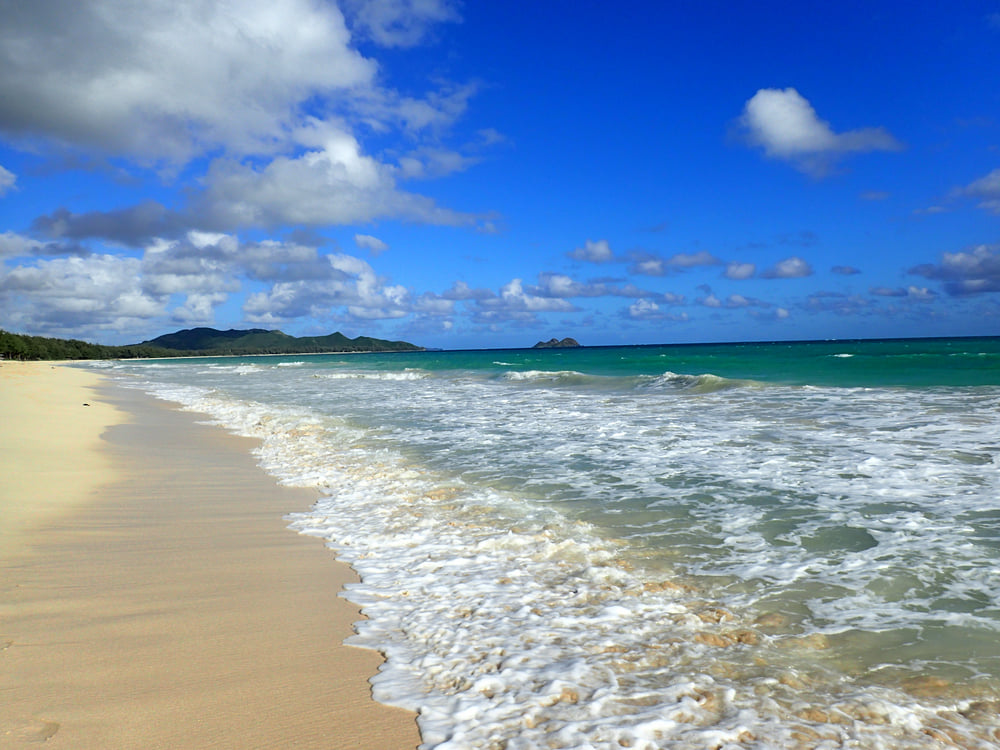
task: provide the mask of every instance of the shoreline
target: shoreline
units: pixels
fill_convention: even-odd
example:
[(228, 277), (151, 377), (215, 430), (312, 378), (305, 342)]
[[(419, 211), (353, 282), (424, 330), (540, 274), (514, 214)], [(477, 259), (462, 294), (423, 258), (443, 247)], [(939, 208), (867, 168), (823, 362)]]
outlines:
[(233, 436), (139, 392), (112, 384), (99, 373), (50, 363), (3, 363), (0, 367), (0, 405), (11, 428), (0, 432), (0, 467), (6, 479), (0, 487), (0, 693), (0, 746), (13, 748), (44, 741), (58, 748), (247, 748), (251, 747), (414, 748), (421, 742), (413, 713), (374, 702), (368, 682), (383, 660), (377, 652), (343, 645), (361, 612), (336, 593), (357, 576), (319, 541), (288, 529), (285, 514), (310, 508), (316, 492), (279, 486), (254, 463), (252, 439)]

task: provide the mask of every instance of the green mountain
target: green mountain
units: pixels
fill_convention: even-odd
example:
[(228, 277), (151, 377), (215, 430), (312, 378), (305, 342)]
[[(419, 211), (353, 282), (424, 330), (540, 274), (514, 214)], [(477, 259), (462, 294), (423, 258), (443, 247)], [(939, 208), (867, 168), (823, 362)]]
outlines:
[(0, 330), (0, 359), (29, 360), (127, 359), (156, 357), (311, 353), (421, 351), (421, 347), (403, 341), (389, 341), (363, 336), (351, 339), (338, 332), (325, 336), (296, 338), (282, 332), (261, 329), (220, 331), (209, 328), (195, 328), (164, 335), (143, 343), (127, 346), (105, 346), (80, 341), (15, 334)]
[(294, 337), (277, 330), (254, 329), (221, 331), (210, 328), (192, 328), (164, 335), (137, 345), (167, 349), (188, 354), (211, 355), (291, 354), (336, 352), (363, 352), (419, 351), (423, 348), (407, 342), (384, 340), (363, 336), (351, 339), (339, 332), (324, 336), (306, 337)]

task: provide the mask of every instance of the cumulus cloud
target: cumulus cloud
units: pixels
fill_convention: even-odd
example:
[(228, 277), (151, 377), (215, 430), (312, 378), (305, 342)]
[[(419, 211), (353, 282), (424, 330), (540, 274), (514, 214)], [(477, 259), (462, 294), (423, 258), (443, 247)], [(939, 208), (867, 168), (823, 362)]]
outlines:
[(663, 313), (660, 308), (654, 301), (647, 299), (639, 299), (629, 306), (627, 310), (628, 317), (639, 320), (657, 319), (663, 317)]
[[(356, 135), (359, 128), (378, 133), (398, 127), (417, 140), (414, 152), (424, 178), (462, 168), (473, 162), (440, 144), (441, 132), (464, 112), (476, 86), (444, 83), (424, 96), (402, 96), (379, 85), (376, 64), (355, 49), (342, 13), (334, 3), (305, 0), (152, 0), (139, 4), (102, 0), (68, 4), (55, 0), (39, 0), (7, 9), (0, 32), (0, 135), (27, 148), (41, 142), (130, 160), (129, 164), (179, 168), (208, 156), (213, 161), (196, 189), (188, 190), (190, 205), (170, 211), (153, 203), (106, 213), (43, 217), (49, 222), (63, 221), (68, 231), (137, 246), (156, 236), (176, 236), (191, 227), (227, 230), (288, 224), (339, 224), (389, 217), (440, 224), (471, 224), (475, 219), (437, 206), (433, 200), (401, 189), (396, 181), (414, 176), (405, 165), (386, 163), (366, 153)], [(386, 0), (354, 3), (359, 18), (373, 19), (365, 26), (418, 39), (429, 23), (454, 19), (451, 4), (429, 0)], [(423, 131), (431, 132), (433, 147), (418, 142)]]
[(194, 213), (205, 218), (208, 224), (224, 228), (243, 226), (269, 227), (291, 224), (305, 225), (350, 224), (391, 216), (435, 224), (451, 225), (472, 224), (474, 218), (439, 207), (429, 198), (398, 190), (391, 169), (365, 154), (354, 136), (333, 124), (313, 122), (307, 139), (315, 148), (295, 157), (279, 156), (261, 168), (243, 162), (216, 160), (205, 177), (206, 190), (198, 197)]
[(16, 181), (16, 175), (0, 165), (0, 196), (3, 196), (7, 192), (14, 189)]
[(957, 195), (971, 197), (980, 200), (978, 207), (1000, 216), (1000, 167), (988, 174), (957, 190)]
[(661, 276), (666, 275), (668, 269), (665, 259), (648, 253), (635, 251), (629, 254), (631, 262), (628, 270), (630, 274), (649, 276)]
[(248, 323), (279, 324), (309, 315), (319, 320), (346, 319), (368, 320), (401, 318), (411, 313), (423, 314), (439, 312), (452, 304), (449, 300), (436, 305), (429, 299), (412, 300), (409, 289), (383, 280), (366, 261), (346, 254), (320, 255), (315, 246), (271, 240), (242, 242), (232, 234), (192, 231), (176, 239), (158, 239), (149, 243), (138, 257), (103, 255), (51, 259), (43, 258), (61, 247), (55, 243), (44, 243), (11, 233), (0, 234), (0, 256), (34, 257), (9, 271), (0, 265), (0, 318), (32, 330), (53, 332), (73, 328), (95, 332), (109, 329), (117, 331), (141, 330), (170, 321), (185, 324), (211, 324), (217, 307), (248, 287), (257, 288), (246, 300), (243, 312)]
[(548, 311), (570, 311), (575, 309), (572, 304), (563, 299), (537, 296), (525, 292), (521, 279), (515, 278), (501, 288), (499, 297), (491, 300), (486, 300), (482, 303), (486, 306), (502, 307), (508, 310), (521, 310), (533, 312)]
[(698, 303), (710, 308), (722, 308), (722, 303), (716, 295), (710, 291), (708, 291), (706, 296), (698, 299)]
[(836, 133), (827, 121), (821, 120), (810, 103), (795, 88), (761, 89), (746, 103), (738, 122), (748, 143), (763, 148), (766, 157), (788, 161), (801, 170), (819, 177), (827, 172), (832, 162), (843, 155), (876, 151), (896, 151), (904, 147), (887, 131), (879, 127), (870, 127)]
[(41, 260), (6, 271), (0, 270), (0, 310), (8, 324), (16, 324), (44, 334), (55, 335), (82, 329), (125, 331), (135, 329), (147, 320), (165, 314), (167, 299), (154, 297), (142, 289), (141, 260), (104, 254), (85, 257), (72, 257)]
[(366, 249), (373, 255), (379, 255), (389, 249), (389, 245), (374, 236), (361, 234), (354, 234), (354, 241), (359, 248)]
[(38, 0), (8, 7), (0, 33), (0, 58), (4, 72), (0, 85), (0, 128), (12, 137), (42, 135), (69, 145), (95, 147), (106, 153), (181, 163), (219, 145), (238, 153), (269, 153), (284, 141), (284, 132), (297, 120), (299, 104), (314, 94), (334, 95), (373, 85), (377, 66), (350, 46), (350, 35), (336, 5), (305, 0), (238, 0), (221, 4), (212, 0), (151, 0), (136, 5), (106, 0), (67, 4), (57, 0)]
[(783, 260), (763, 272), (762, 277), (772, 279), (782, 279), (801, 278), (809, 276), (813, 274), (813, 270), (810, 264), (801, 258), (794, 256)]
[(940, 264), (922, 264), (910, 269), (909, 273), (944, 282), (944, 290), (951, 296), (967, 296), (983, 293), (1000, 291), (1000, 245), (979, 245), (969, 250), (955, 253), (943, 253)]
[(331, 318), (338, 309), (357, 319), (368, 320), (402, 318), (411, 311), (410, 293), (404, 286), (384, 284), (369, 264), (358, 258), (342, 254), (325, 256), (326, 272), (319, 277), (277, 282), (268, 291), (252, 293), (244, 303), (243, 312), (250, 322), (273, 324), (302, 317)]
[(719, 299), (709, 286), (703, 285), (699, 289), (706, 295), (699, 298), (696, 301), (703, 306), (715, 309), (720, 309), (724, 307), (729, 309), (752, 308), (770, 308), (771, 304), (761, 300), (739, 294), (732, 294), (728, 295), (725, 301)]
[(441, 316), (453, 314), (455, 307), (455, 301), (440, 297), (432, 293), (425, 293), (414, 301), (413, 310), (421, 315), (436, 316)]
[(78, 255), (82, 256), (90, 254), (86, 248), (74, 243), (52, 242), (46, 242), (14, 232), (7, 231), (0, 234), (0, 258), (23, 258), (45, 256), (70, 255)]
[(477, 300), (490, 299), (497, 296), (493, 291), (481, 288), (477, 289), (471, 288), (465, 281), (456, 281), (450, 289), (442, 293), (441, 297), (445, 299), (457, 301), (468, 300)]
[(729, 262), (723, 275), (727, 278), (734, 280), (743, 280), (751, 278), (754, 274), (756, 270), (756, 266), (752, 263)]
[(597, 280), (586, 283), (579, 282), (564, 274), (543, 272), (538, 275), (539, 283), (528, 287), (527, 291), (531, 294), (543, 297), (568, 298), (602, 297), (607, 296), (648, 298), (657, 297), (671, 304), (678, 298), (670, 293), (658, 293), (641, 289), (632, 284), (621, 284), (615, 280)]
[(588, 239), (585, 243), (583, 247), (579, 247), (567, 253), (568, 257), (582, 261), (594, 263), (606, 263), (613, 262), (615, 259), (607, 240), (603, 240), (593, 241)]
[(565, 298), (541, 296), (530, 289), (526, 290), (521, 279), (515, 278), (501, 288), (499, 295), (474, 300), (472, 320), (476, 323), (490, 325), (510, 321), (534, 326), (538, 321), (537, 313), (554, 312), (574, 312), (578, 309)]
[(678, 272), (698, 267), (720, 265), (724, 262), (707, 251), (701, 251), (694, 253), (677, 253), (667, 258), (641, 250), (630, 251), (628, 258), (630, 262), (629, 272), (636, 275), (655, 276), (663, 276), (673, 272)]

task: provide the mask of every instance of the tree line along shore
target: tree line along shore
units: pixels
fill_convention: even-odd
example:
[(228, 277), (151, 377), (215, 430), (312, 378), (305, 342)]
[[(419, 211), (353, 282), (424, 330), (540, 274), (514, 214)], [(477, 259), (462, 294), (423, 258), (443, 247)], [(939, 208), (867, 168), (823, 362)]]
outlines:
[(247, 356), (263, 354), (302, 354), (356, 352), (421, 351), (422, 347), (404, 341), (389, 341), (363, 336), (352, 339), (338, 332), (325, 336), (296, 338), (279, 331), (267, 331), (262, 329), (219, 331), (208, 328), (195, 328), (164, 335), (151, 340), (131, 345), (115, 346), (95, 344), (75, 339), (63, 339), (11, 333), (0, 329), (0, 359), (25, 361), (47, 360), (122, 359), (199, 356)]

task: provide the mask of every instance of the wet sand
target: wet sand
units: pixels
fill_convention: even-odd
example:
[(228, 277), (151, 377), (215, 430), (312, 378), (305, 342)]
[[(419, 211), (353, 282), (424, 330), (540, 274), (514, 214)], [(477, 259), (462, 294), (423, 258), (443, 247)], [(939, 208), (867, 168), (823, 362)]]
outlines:
[(283, 514), (307, 509), (316, 498), (312, 491), (280, 487), (254, 464), (251, 440), (234, 437), (132, 390), (104, 384), (98, 374), (69, 367), (0, 362), (0, 689), (0, 747), (25, 747), (40, 742), (54, 748), (363, 748), (375, 750), (415, 747), (420, 741), (413, 713), (373, 702), (367, 681), (382, 661), (377, 653), (342, 645), (359, 616), (357, 608), (336, 595), (345, 582), (357, 579), (320, 541), (287, 530)]

